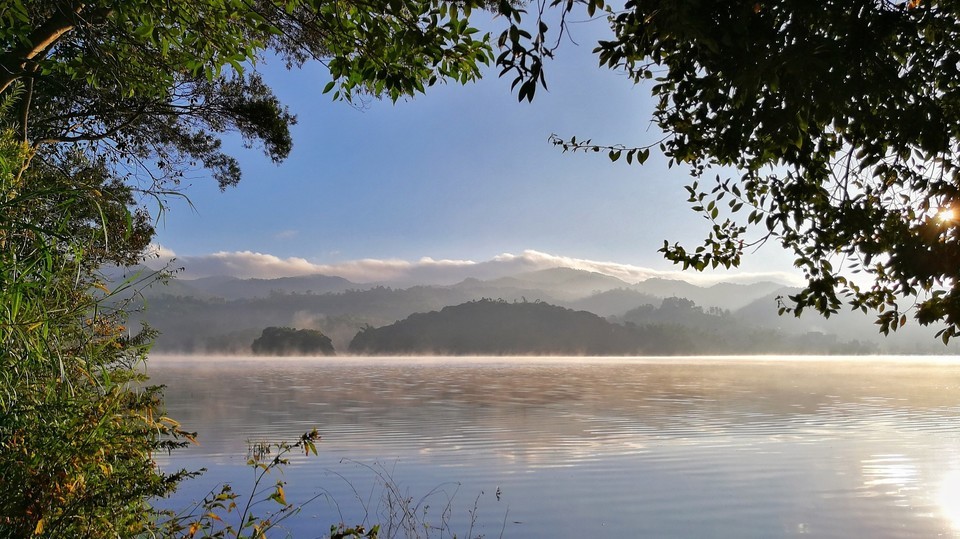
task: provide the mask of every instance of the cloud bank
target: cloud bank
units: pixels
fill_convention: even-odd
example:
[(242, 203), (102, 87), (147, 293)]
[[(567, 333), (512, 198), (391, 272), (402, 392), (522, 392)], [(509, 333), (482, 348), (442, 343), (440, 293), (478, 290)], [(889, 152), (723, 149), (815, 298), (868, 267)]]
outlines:
[(568, 268), (599, 273), (618, 278), (628, 283), (634, 283), (651, 278), (681, 279), (695, 284), (708, 285), (721, 281), (742, 283), (769, 280), (790, 284), (799, 284), (797, 275), (784, 272), (699, 274), (693, 272), (665, 271), (607, 261), (597, 261), (554, 255), (533, 250), (526, 250), (519, 254), (504, 253), (485, 261), (422, 258), (416, 261), (396, 259), (364, 259), (328, 264), (318, 264), (299, 257), (282, 258), (269, 254), (249, 251), (221, 252), (198, 256), (178, 256), (168, 249), (156, 245), (155, 253), (160, 264), (168, 263), (175, 268), (183, 268), (178, 276), (188, 279), (216, 276), (231, 276), (241, 278), (274, 278), (321, 274), (342, 277), (356, 283), (382, 283), (398, 285), (431, 284), (441, 285), (459, 282), (467, 278), (487, 280), (533, 271), (556, 268)]

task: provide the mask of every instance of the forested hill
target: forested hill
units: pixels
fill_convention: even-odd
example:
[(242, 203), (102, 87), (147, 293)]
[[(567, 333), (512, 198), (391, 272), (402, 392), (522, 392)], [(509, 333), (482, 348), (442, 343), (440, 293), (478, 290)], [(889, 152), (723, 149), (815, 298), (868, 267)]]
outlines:
[(509, 302), (501, 300), (481, 299), (431, 312), (414, 314), (401, 321), (380, 328), (368, 327), (357, 333), (349, 346), (349, 353), (363, 355), (413, 355), (418, 354), (463, 355), (688, 355), (715, 354), (788, 353), (816, 354), (833, 353), (858, 354), (875, 352), (874, 347), (855, 341), (841, 341), (835, 336), (816, 332), (803, 335), (790, 335), (774, 330), (743, 327), (727, 312), (715, 309), (705, 311), (688, 300), (672, 298), (659, 307), (645, 306), (625, 314), (622, 324), (609, 321), (590, 312), (574, 310), (541, 302)]
[(414, 314), (403, 320), (380, 328), (367, 328), (356, 335), (350, 345), (350, 352), (360, 354), (416, 354), (429, 353), (459, 355), (630, 355), (642, 353), (642, 347), (636, 333), (586, 311), (576, 311), (540, 302), (510, 302), (485, 299), (448, 307), (438, 311)]

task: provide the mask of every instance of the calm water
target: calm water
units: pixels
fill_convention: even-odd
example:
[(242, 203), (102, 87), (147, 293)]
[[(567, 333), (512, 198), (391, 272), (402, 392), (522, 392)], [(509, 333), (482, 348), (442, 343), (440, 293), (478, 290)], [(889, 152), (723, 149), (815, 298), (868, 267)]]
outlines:
[(224, 480), (243, 493), (252, 474), (244, 465), (249, 440), (291, 439), (316, 426), (322, 434), (319, 457), (295, 458), (284, 474), (288, 498), (304, 500), (321, 493), (287, 528), (294, 537), (321, 537), (335, 522), (379, 522), (386, 507), (380, 478), (386, 477), (417, 502), (424, 496), (428, 523), (439, 523), (448, 504), (450, 528), (464, 538), (475, 514), (473, 534), (488, 537), (734, 537), (960, 537), (960, 361), (879, 358), (847, 360), (773, 358), (671, 359), (292, 359), (156, 358), (148, 369), (154, 381), (167, 384), (168, 413), (199, 434), (201, 443), (161, 462), (166, 467), (209, 468), (204, 477), (187, 484), (172, 504), (181, 507)]

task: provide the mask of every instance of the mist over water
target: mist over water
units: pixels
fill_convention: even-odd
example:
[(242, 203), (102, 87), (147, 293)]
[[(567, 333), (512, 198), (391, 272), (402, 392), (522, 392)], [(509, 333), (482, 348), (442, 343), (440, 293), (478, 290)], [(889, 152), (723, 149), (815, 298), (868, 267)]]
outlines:
[(171, 505), (199, 497), (219, 482), (232, 481), (240, 493), (252, 474), (244, 465), (248, 440), (291, 439), (316, 426), (322, 434), (319, 457), (296, 458), (285, 474), (289, 499), (304, 499), (322, 493), (289, 527), (295, 537), (321, 537), (334, 522), (377, 521), (376, 471), (385, 472), (416, 497), (439, 488), (443, 496), (455, 494), (450, 518), (456, 532), (463, 536), (476, 502), (476, 534), (511, 537), (779, 537), (805, 534), (817, 537), (960, 537), (960, 363), (953, 358), (441, 358), (437, 357), (296, 359), (161, 357), (149, 362), (152, 381), (167, 384), (168, 414), (199, 433), (201, 445), (175, 454), (163, 466), (211, 469), (201, 480), (187, 484)]

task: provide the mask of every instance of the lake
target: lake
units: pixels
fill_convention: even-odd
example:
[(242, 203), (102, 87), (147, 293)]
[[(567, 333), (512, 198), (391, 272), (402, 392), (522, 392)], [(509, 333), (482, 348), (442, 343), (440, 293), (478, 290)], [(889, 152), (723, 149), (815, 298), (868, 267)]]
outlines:
[(582, 538), (586, 537), (757, 538), (784, 537), (960, 537), (960, 358), (360, 358), (282, 359), (162, 357), (150, 360), (148, 371), (154, 382), (167, 384), (167, 411), (189, 430), (198, 430), (200, 444), (160, 459), (164, 469), (208, 467), (206, 475), (186, 483), (169, 505), (181, 508), (226, 480), (240, 493), (249, 492), (253, 473), (245, 464), (250, 441), (292, 439), (315, 427), (320, 431), (319, 456), (295, 456), (282, 475), (290, 501), (314, 498), (285, 528), (294, 537), (323, 537), (334, 523), (379, 523), (397, 502), (386, 499), (384, 483), (413, 502), (421, 519), (434, 526), (444, 522), (456, 536)]

